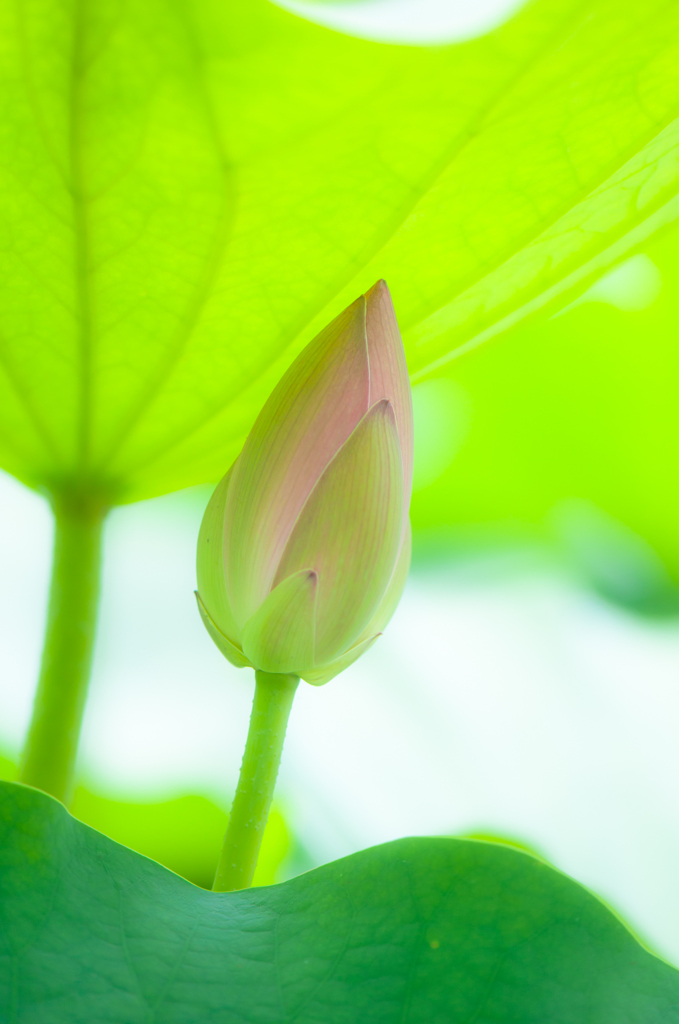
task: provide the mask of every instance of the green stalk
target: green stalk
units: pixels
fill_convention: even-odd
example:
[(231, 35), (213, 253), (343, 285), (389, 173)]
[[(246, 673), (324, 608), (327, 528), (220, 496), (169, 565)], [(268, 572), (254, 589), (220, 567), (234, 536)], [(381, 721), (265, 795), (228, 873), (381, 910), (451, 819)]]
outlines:
[(251, 885), (272, 800), (289, 716), (299, 679), (294, 675), (273, 674), (257, 671), (255, 692), (248, 734), (240, 775), (222, 851), (212, 891), (224, 892), (247, 888)]
[(67, 804), (72, 797), (75, 761), (93, 654), (100, 581), (102, 527), (106, 509), (102, 503), (83, 496), (70, 496), (54, 500), (55, 540), (47, 622), (39, 680), (29, 730), (22, 757), (19, 780), (49, 793)]

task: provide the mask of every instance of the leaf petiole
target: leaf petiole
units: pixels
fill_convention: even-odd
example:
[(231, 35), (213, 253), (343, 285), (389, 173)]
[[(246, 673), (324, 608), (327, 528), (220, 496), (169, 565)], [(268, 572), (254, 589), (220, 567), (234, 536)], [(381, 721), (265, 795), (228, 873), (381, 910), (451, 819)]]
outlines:
[(248, 888), (251, 884), (274, 791), (289, 715), (299, 680), (297, 676), (256, 671), (256, 686), (246, 745), (237, 788), (232, 807), (223, 847), (212, 891), (224, 892)]
[(55, 531), (54, 552), (46, 631), (39, 679), (31, 721), (22, 757), (19, 781), (45, 791), (68, 805), (72, 796), (75, 762), (90, 673), (95, 636), (100, 580), (102, 528), (107, 509), (103, 502), (88, 495), (77, 494), (54, 498)]

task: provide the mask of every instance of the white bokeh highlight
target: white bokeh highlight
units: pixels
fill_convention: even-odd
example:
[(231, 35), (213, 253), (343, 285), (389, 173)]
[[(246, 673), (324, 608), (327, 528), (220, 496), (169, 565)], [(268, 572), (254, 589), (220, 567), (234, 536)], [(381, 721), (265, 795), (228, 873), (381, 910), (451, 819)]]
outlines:
[(353, 0), (337, 3), (314, 0), (273, 0), (277, 5), (310, 21), (347, 34), (379, 42), (422, 45), (438, 45), (466, 40), (488, 32), (506, 20), (525, 4), (525, 0)]
[(581, 304), (591, 302), (600, 302), (614, 307), (624, 312), (640, 312), (652, 306), (660, 295), (663, 285), (661, 270), (647, 254), (637, 253), (618, 264), (591, 285), (583, 294), (556, 313), (552, 318), (556, 319)]

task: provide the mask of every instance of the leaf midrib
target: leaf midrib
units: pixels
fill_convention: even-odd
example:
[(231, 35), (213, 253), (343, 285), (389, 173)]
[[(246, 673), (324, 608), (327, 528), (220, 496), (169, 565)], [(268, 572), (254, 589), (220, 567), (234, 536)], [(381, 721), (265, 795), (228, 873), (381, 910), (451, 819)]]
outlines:
[[(197, 73), (198, 91), (202, 99), (222, 174), (223, 186), (219, 215), (205, 259), (202, 273), (199, 277), (192, 296), (186, 307), (173, 344), (141, 394), (108, 447), (100, 457), (99, 462), (104, 472), (153, 401), (173, 371), (187, 347), (204, 309), (211, 296), (211, 287), (221, 266), (231, 235), (235, 213), (234, 167), (226, 152), (212, 101), (202, 72), (204, 57), (197, 40), (194, 26), (188, 16), (183, 18), (188, 38), (193, 51)], [(182, 16), (186, 13), (182, 7)]]
[[(26, 382), (8, 358), (8, 354), (0, 336), (0, 363), (19, 402), (23, 407), (38, 436), (56, 464), (63, 463), (63, 457), (55, 444), (47, 423), (43, 419)], [(25, 10), (20, 0), (14, 0), (14, 12), (20, 41), (23, 63), (26, 74), (26, 86), (30, 105), (42, 143), (66, 185), (65, 171), (52, 146), (44, 124), (39, 104), (36, 97), (31, 68), (32, 63), (27, 42), (24, 21)]]
[(76, 471), (85, 476), (90, 456), (92, 417), (92, 370), (93, 354), (92, 301), (90, 285), (90, 240), (82, 141), (83, 127), (82, 95), (84, 75), (84, 0), (74, 0), (73, 36), (70, 69), (69, 110), (69, 187), (73, 215), (75, 288), (76, 292), (77, 351), (80, 365), (78, 413), (76, 423)]

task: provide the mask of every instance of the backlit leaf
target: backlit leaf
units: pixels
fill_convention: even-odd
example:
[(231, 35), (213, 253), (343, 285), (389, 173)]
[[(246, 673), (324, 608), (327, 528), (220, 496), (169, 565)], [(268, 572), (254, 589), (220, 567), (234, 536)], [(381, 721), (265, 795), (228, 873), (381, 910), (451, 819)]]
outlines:
[(128, 500), (222, 476), (265, 398), (301, 345), (379, 277), (388, 279), (406, 341), (411, 370), (419, 372), (569, 294), (678, 213), (679, 6), (660, 0), (534, 0), (505, 25), (478, 40), (442, 47), (393, 46), (344, 37), (259, 0), (140, 0), (81, 3), (71, 0), (0, 1), (0, 462), (32, 485), (63, 486), (74, 479), (101, 483), (116, 500)]

